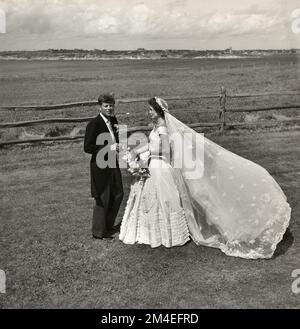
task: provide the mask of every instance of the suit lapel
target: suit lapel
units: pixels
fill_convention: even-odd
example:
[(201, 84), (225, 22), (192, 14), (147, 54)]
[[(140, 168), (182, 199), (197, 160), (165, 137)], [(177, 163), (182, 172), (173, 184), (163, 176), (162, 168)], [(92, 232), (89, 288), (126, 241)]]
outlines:
[(98, 119), (100, 124), (100, 128), (101, 132), (108, 132), (109, 134), (109, 130), (104, 120), (100, 114), (98, 114)]
[[(105, 132), (110, 133), (110, 132), (103, 118), (99, 113), (97, 117), (98, 118), (100, 125), (101, 129), (100, 127), (101, 132)], [(111, 121), (111, 122), (113, 133), (115, 137), (116, 142), (120, 141), (119, 140), (118, 134), (116, 129), (115, 124), (117, 124), (117, 121), (115, 117), (113, 117)]]

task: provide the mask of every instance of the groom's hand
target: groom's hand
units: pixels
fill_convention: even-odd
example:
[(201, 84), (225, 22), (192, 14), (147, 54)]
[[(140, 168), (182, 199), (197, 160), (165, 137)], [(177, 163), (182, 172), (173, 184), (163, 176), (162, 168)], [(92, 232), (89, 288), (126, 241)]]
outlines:
[(119, 144), (117, 143), (115, 143), (110, 146), (110, 150), (114, 152), (118, 152), (119, 150)]

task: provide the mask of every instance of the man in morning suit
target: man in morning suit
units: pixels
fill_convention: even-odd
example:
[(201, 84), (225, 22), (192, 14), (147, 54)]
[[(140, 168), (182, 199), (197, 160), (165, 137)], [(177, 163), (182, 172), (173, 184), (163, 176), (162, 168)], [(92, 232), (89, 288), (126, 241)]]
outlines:
[(100, 108), (99, 114), (89, 122), (86, 128), (84, 143), (84, 151), (92, 155), (90, 163), (91, 190), (91, 194), (95, 201), (92, 222), (92, 234), (94, 238), (103, 239), (111, 239), (119, 226), (115, 222), (123, 196), (123, 187), (121, 174), (117, 159), (119, 139), (117, 125), (119, 125), (114, 113), (115, 105), (115, 100), (113, 94), (104, 94), (99, 96), (98, 101)]

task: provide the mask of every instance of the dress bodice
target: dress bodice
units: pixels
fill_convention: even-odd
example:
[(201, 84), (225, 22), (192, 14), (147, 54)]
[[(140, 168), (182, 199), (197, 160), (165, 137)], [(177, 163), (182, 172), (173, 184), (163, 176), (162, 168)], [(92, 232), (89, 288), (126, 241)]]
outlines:
[(170, 163), (169, 154), (166, 154), (162, 153), (161, 144), (161, 135), (168, 135), (167, 127), (163, 126), (159, 126), (161, 127), (154, 128), (151, 132), (149, 136), (149, 146), (150, 156), (151, 160), (149, 166), (150, 171), (155, 168), (159, 168), (161, 169), (165, 167), (169, 168), (170, 167)]
[(153, 129), (150, 134), (149, 137), (149, 148), (151, 152), (151, 154), (159, 154), (160, 150), (160, 135), (166, 135), (168, 134), (167, 129), (168, 128), (164, 126), (160, 126), (158, 127)]

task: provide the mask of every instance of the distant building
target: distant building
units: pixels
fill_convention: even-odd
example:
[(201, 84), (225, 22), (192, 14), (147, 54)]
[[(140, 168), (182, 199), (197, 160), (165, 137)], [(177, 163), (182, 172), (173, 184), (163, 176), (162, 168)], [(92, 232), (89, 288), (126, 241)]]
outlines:
[(224, 50), (224, 54), (232, 55), (232, 47), (230, 47)]
[(300, 49), (292, 48), (291, 50), (290, 48), (290, 53), (295, 54), (300, 54)]

